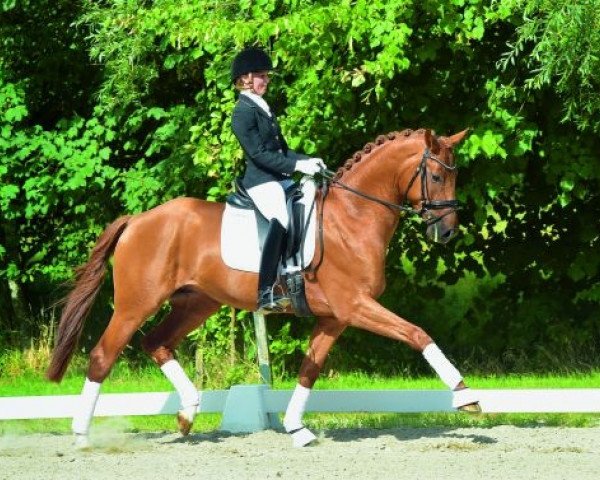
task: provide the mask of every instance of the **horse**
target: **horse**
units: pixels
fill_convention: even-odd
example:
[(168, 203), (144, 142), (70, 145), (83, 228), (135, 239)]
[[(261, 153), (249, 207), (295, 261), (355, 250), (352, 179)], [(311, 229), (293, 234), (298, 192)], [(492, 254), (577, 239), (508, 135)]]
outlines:
[[(466, 130), (448, 137), (438, 136), (428, 128), (383, 134), (355, 154), (329, 179), (327, 195), (319, 191), (316, 200), (320, 237), (313, 262), (304, 273), (306, 300), (317, 321), (299, 372), (298, 382), (285, 413), (283, 425), (297, 447), (312, 443), (316, 436), (301, 422), (307, 400), (331, 348), (347, 327), (355, 327), (402, 342), (422, 354), (453, 394), (453, 407), (465, 411), (480, 411), (477, 395), (468, 389), (460, 373), (423, 329), (383, 307), (377, 300), (386, 287), (384, 268), (387, 247), (405, 211), (416, 213), (425, 220), (427, 238), (445, 244), (456, 234), (458, 222), (455, 186), (457, 171), (452, 148), (466, 136)], [(120, 217), (104, 230), (93, 249), (87, 263), (77, 268), (74, 288), (66, 298), (47, 375), (48, 380), (58, 382), (62, 379), (82, 331), (85, 319), (103, 282), (108, 259), (113, 254), (114, 311), (107, 327), (90, 353), (87, 374), (72, 427), (76, 445), (87, 446), (89, 429), (101, 385), (136, 330), (167, 301), (172, 308), (167, 317), (144, 337), (142, 347), (163, 371), (180, 396), (182, 408), (177, 414), (179, 432), (189, 434), (199, 402), (199, 393), (174, 357), (175, 348), (190, 331), (197, 328), (224, 304), (249, 311), (256, 310), (257, 274), (231, 269), (224, 264), (220, 250), (220, 230), (224, 204), (181, 196), (140, 214)]]

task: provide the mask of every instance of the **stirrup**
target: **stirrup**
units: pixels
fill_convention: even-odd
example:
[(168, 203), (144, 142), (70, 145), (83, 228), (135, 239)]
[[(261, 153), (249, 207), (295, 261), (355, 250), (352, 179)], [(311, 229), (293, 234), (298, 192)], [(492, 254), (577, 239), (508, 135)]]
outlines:
[(278, 313), (282, 312), (291, 304), (290, 298), (276, 294), (275, 293), (273, 288), (269, 288), (259, 293), (257, 313)]

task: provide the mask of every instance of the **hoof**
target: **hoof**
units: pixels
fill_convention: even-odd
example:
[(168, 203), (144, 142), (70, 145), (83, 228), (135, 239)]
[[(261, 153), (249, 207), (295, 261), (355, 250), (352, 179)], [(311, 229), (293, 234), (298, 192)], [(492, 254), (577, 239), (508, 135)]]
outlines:
[(458, 410), (470, 413), (481, 413), (481, 408), (479, 404), (479, 399), (477, 393), (468, 388), (461, 388), (463, 389), (453, 391), (453, 397), (452, 406)]
[(299, 429), (288, 432), (292, 435), (293, 445), (295, 448), (299, 448), (307, 446), (315, 441), (317, 438), (310, 430), (305, 427), (298, 428)]
[(187, 436), (189, 433), (193, 425), (193, 416), (191, 419), (185, 410), (180, 410), (177, 414), (178, 429), (182, 436)]
[(84, 434), (75, 434), (74, 442), (73, 443), (73, 447), (77, 450), (85, 450), (90, 448), (91, 446), (88, 435)]
[(470, 404), (464, 405), (458, 408), (458, 410), (464, 412), (472, 414), (477, 414), (482, 413), (482, 410), (480, 405), (479, 402), (475, 402)]

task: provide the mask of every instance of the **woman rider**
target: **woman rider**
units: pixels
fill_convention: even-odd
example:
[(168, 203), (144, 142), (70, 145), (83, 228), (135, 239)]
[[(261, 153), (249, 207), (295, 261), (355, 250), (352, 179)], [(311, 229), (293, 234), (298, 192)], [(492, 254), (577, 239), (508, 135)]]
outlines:
[(288, 223), (288, 216), (285, 201), (285, 188), (292, 183), (291, 174), (296, 171), (309, 175), (313, 175), (326, 167), (321, 159), (295, 152), (289, 148), (282, 134), (276, 117), (263, 97), (270, 81), (269, 73), (273, 68), (271, 60), (261, 48), (249, 47), (238, 53), (234, 59), (231, 70), (231, 77), (235, 86), (240, 92), (239, 98), (233, 112), (232, 129), (242, 147), (246, 164), (246, 170), (241, 182), (262, 215), (270, 221), (261, 256), (258, 287), (258, 311), (281, 310), (286, 299), (274, 292), (278, 267)]

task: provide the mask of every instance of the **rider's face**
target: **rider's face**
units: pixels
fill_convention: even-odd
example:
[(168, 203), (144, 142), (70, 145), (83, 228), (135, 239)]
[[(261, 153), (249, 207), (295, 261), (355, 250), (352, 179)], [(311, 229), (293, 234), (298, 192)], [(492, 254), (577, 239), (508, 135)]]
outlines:
[(270, 80), (270, 76), (268, 71), (262, 71), (258, 72), (254, 72), (252, 75), (252, 90), (257, 94), (262, 96), (266, 93)]

